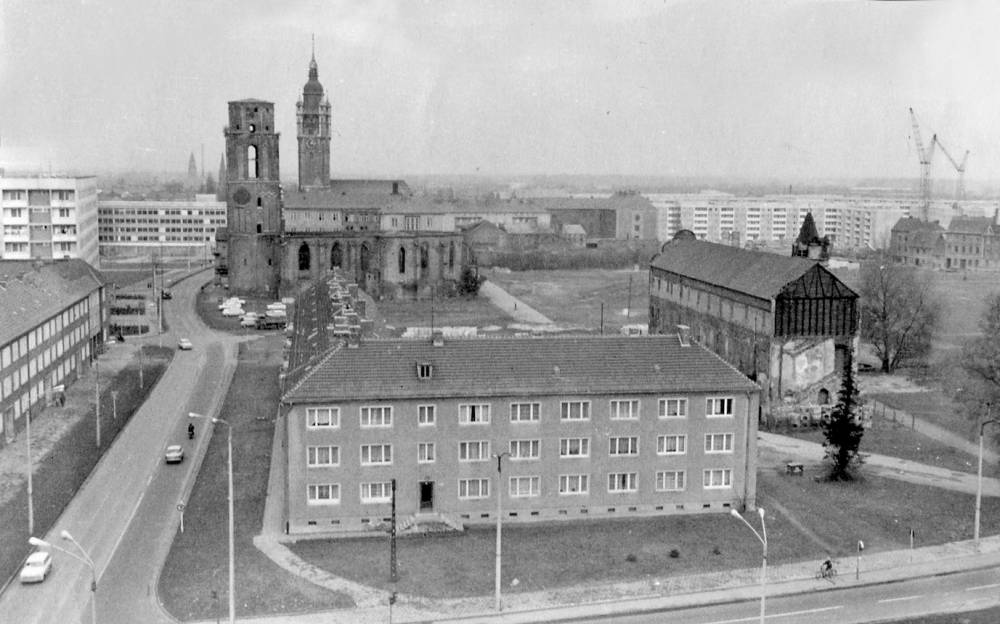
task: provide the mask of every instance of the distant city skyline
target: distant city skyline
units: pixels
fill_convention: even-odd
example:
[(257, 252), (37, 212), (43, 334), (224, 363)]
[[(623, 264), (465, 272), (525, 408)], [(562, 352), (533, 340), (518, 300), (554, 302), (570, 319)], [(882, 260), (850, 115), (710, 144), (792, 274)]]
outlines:
[[(935, 132), (956, 159), (969, 149), (968, 182), (1000, 178), (1000, 86), (1000, 44), (993, 33), (1000, 7), (988, 2), (631, 2), (355, 2), (235, 0), (207, 3), (184, 0), (138, 3), (123, 0), (0, 0), (0, 167), (21, 171), (54, 169), (82, 173), (129, 169), (184, 172), (192, 152), (205, 172), (217, 175), (228, 101), (254, 97), (274, 102), (281, 141), (281, 178), (295, 179), (295, 106), (306, 80), (313, 35), (320, 80), (333, 107), (332, 170), (336, 176), (387, 177), (414, 175), (614, 175), (712, 177), (776, 180), (916, 178), (919, 171), (908, 108), (915, 109), (925, 145)], [(954, 170), (939, 151), (932, 172), (937, 180), (954, 180)]]

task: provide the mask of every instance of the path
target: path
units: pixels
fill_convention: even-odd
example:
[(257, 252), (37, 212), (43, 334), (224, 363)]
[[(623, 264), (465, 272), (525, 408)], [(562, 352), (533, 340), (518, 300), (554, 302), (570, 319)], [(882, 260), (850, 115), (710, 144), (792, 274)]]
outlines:
[(554, 325), (553, 321), (541, 313), (511, 295), (504, 289), (490, 281), (486, 279), (480, 287), (480, 294), (489, 299), (491, 303), (518, 322), (539, 325)]

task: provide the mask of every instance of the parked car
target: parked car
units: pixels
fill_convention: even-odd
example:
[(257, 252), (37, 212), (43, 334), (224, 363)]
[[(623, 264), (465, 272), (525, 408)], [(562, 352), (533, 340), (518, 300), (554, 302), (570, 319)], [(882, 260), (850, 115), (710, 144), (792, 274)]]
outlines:
[(257, 317), (245, 316), (241, 319), (240, 326), (243, 327), (256, 327), (258, 321)]
[(165, 462), (169, 464), (172, 463), (179, 463), (183, 461), (184, 457), (184, 453), (183, 448), (179, 445), (171, 445), (166, 448), (165, 455)]
[(284, 318), (262, 317), (257, 319), (256, 324), (256, 328), (260, 330), (282, 329), (286, 327), (286, 321)]
[(266, 317), (271, 318), (287, 318), (287, 314), (285, 310), (277, 309), (268, 309), (265, 314)]
[(52, 569), (52, 562), (51, 553), (44, 551), (36, 551), (28, 557), (20, 573), (19, 578), (21, 583), (28, 583), (43, 582)]
[(874, 372), (878, 369), (874, 365), (864, 362), (858, 362), (858, 372)]
[(168, 290), (165, 289), (161, 291), (161, 298), (164, 300), (168, 300), (172, 299), (172, 293)]
[(192, 350), (193, 346), (192, 342), (186, 338), (181, 338), (178, 342), (178, 350)]
[(228, 317), (239, 316), (243, 316), (245, 312), (241, 307), (227, 307), (222, 310), (222, 315)]

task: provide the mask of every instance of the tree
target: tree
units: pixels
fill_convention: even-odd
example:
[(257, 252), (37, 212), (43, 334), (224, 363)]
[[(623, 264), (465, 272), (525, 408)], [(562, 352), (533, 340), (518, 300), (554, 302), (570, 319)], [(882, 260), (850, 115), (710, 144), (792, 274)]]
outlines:
[(882, 372), (889, 373), (905, 362), (921, 359), (929, 353), (934, 330), (940, 317), (941, 304), (934, 291), (930, 274), (920, 274), (915, 268), (893, 264), (889, 258), (880, 255), (862, 265), (860, 275), (860, 310), (861, 338), (870, 343), (881, 363)]
[[(960, 365), (967, 377), (961, 383), (963, 384), (960, 398), (965, 404), (970, 417), (978, 424), (983, 416), (983, 407), (987, 404), (991, 405), (994, 416), (1000, 414), (1000, 293), (995, 293), (987, 299), (987, 305), (979, 324), (982, 335), (967, 341), (962, 350)], [(994, 436), (1000, 441), (1000, 431)], [(993, 427), (994, 433), (999, 428)]]
[(463, 268), (458, 288), (460, 295), (467, 296), (477, 296), (483, 279), (478, 276), (471, 266), (467, 266)]
[(838, 401), (831, 413), (831, 417), (823, 423), (825, 458), (831, 461), (831, 468), (828, 478), (832, 480), (846, 481), (853, 480), (854, 476), (851, 470), (864, 462), (859, 450), (864, 431), (858, 412), (861, 405), (858, 390), (854, 378), (852, 358), (849, 354), (845, 359), (842, 375), (842, 384), (838, 394)]

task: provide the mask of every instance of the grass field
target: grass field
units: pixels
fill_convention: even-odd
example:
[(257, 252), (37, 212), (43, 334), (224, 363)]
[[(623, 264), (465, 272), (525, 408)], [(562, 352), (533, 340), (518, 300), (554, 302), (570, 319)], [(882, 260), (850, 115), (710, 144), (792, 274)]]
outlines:
[(481, 328), (489, 326), (505, 327), (512, 319), (499, 310), (483, 297), (473, 298), (437, 298), (433, 300), (388, 300), (377, 302), (377, 318), (384, 324), (389, 335), (400, 335), (406, 327), (423, 326), (475, 326)]
[(633, 271), (627, 270), (590, 269), (577, 271), (567, 270), (509, 272), (487, 272), (486, 277), (558, 324), (600, 331), (603, 305), (604, 332), (616, 332), (623, 324), (648, 324), (648, 270)]

